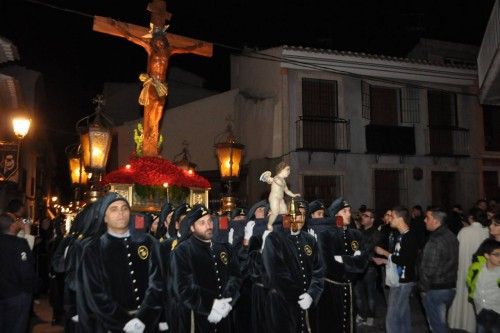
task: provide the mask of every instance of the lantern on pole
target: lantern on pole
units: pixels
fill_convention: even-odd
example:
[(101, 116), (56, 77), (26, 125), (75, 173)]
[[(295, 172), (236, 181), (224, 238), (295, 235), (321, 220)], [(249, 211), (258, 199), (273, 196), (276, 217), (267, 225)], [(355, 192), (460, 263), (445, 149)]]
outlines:
[(29, 131), (31, 123), (31, 119), (30, 118), (23, 115), (19, 115), (12, 118), (12, 124), (14, 133), (16, 137), (20, 140), (24, 138), (27, 134)]
[(94, 103), (97, 104), (95, 112), (88, 116), (78, 121), (76, 125), (78, 131), (80, 135), (80, 140), (83, 163), (87, 172), (97, 173), (99, 174), (105, 171), (112, 140), (112, 120), (104, 113), (102, 109), (105, 103), (104, 100), (103, 95), (99, 95), (94, 99)]
[(233, 195), (232, 190), (232, 183), (239, 180), (243, 151), (245, 147), (243, 144), (238, 143), (232, 130), (231, 121), (229, 120), (225, 131), (216, 137), (214, 146), (216, 151), (216, 155), (222, 182), (225, 183), (227, 189), (221, 200), (222, 209), (225, 213), (236, 207), (236, 199)]

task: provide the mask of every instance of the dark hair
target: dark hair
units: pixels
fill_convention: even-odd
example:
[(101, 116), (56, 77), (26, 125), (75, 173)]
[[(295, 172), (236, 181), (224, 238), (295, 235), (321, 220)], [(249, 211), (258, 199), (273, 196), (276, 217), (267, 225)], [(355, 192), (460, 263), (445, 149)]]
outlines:
[(500, 248), (500, 242), (492, 238), (488, 238), (490, 239), (486, 239), (481, 245), (479, 250), (477, 254), (479, 255), (490, 254), (494, 251)]
[(393, 215), (394, 213), (397, 217), (401, 217), (407, 225), (408, 223), (409, 225), (409, 212), (407, 208), (403, 206), (396, 206), (392, 208)]
[(12, 199), (8, 204), (6, 208), (6, 212), (13, 213), (15, 213), (19, 211), (24, 205), (21, 200), (17, 199)]
[(484, 226), (487, 226), (488, 222), (487, 213), (482, 210), (479, 208), (475, 207), (470, 210), (469, 214), (475, 222), (479, 222), (480, 223)]
[(460, 210), (462, 210), (462, 206), (460, 204), (456, 204), (452, 207)]
[(442, 224), (443, 224), (447, 221), (446, 220), (447, 215), (445, 211), (439, 207), (434, 207), (428, 210), (427, 211), (431, 213), (432, 217), (437, 220)]
[(415, 205), (411, 208), (414, 209), (415, 209), (421, 212), (422, 214), (423, 210), (421, 205)]
[(9, 214), (7, 213), (3, 213), (1, 214), (0, 215), (0, 233), (4, 234), (5, 233), (7, 232), (11, 225), (15, 222), (13, 217)]

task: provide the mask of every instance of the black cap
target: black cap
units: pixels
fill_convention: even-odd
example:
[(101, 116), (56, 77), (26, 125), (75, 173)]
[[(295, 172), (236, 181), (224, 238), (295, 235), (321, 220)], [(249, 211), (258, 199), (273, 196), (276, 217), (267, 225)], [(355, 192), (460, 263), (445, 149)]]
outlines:
[(344, 208), (349, 207), (351, 207), (351, 205), (345, 200), (341, 197), (340, 197), (335, 200), (332, 203), (328, 209), (329, 215), (330, 217), (336, 216), (337, 213)]
[(176, 237), (177, 231), (176, 233), (175, 225), (178, 220), (181, 216), (186, 214), (187, 210), (191, 207), (186, 203), (183, 203), (174, 209), (173, 212), (170, 224), (168, 228), (168, 232), (171, 237)]
[(307, 201), (302, 199), (294, 201), (296, 202), (296, 207), (298, 208), (302, 208), (306, 210), (307, 211), (309, 205)]
[(230, 216), (231, 220), (238, 216), (245, 216), (246, 218), (246, 210), (243, 208), (236, 208), (231, 211)]
[(202, 217), (210, 214), (210, 212), (204, 205), (200, 204), (196, 204), (189, 210), (188, 210), (186, 215), (181, 224), (185, 224), (190, 226), (196, 222), (196, 221)]
[(319, 200), (315, 200), (310, 203), (309, 204), (307, 210), (309, 216), (315, 212), (319, 210), (325, 210), (325, 207), (323, 203)]

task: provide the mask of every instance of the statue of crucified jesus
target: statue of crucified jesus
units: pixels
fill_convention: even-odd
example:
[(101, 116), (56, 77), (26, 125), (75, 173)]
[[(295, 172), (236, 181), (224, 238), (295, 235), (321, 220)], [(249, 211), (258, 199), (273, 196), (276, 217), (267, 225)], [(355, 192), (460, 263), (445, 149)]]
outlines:
[(139, 77), (144, 85), (139, 97), (139, 103), (144, 106), (143, 139), (143, 156), (158, 156), (159, 152), (158, 145), (160, 122), (168, 93), (166, 78), (170, 57), (175, 54), (190, 53), (207, 57), (212, 57), (213, 44), (173, 34), (167, 34), (168, 24), (172, 15), (166, 11), (166, 5), (164, 0), (154, 0), (146, 7), (151, 13), (150, 31), (144, 27), (122, 22), (106, 17), (95, 16), (93, 29), (96, 31), (124, 38), (142, 47), (146, 50), (148, 57), (147, 73), (143, 73)]

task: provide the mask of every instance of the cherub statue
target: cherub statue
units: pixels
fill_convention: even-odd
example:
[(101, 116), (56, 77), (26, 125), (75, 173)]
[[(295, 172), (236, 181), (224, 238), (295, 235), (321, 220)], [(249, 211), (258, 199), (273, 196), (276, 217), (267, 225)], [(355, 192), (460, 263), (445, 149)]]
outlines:
[(291, 192), (288, 188), (286, 184), (285, 178), (289, 176), (290, 172), (290, 166), (284, 162), (280, 162), (276, 168), (276, 175), (273, 177), (271, 177), (271, 171), (266, 171), (260, 175), (260, 181), (266, 182), (271, 185), (271, 189), (268, 200), (270, 205), (270, 209), (271, 211), (267, 227), (269, 231), (272, 231), (272, 226), (275, 220), (279, 214), (287, 214), (288, 210), (284, 200), (284, 195), (285, 193), (292, 198), (300, 196), (300, 194)]

